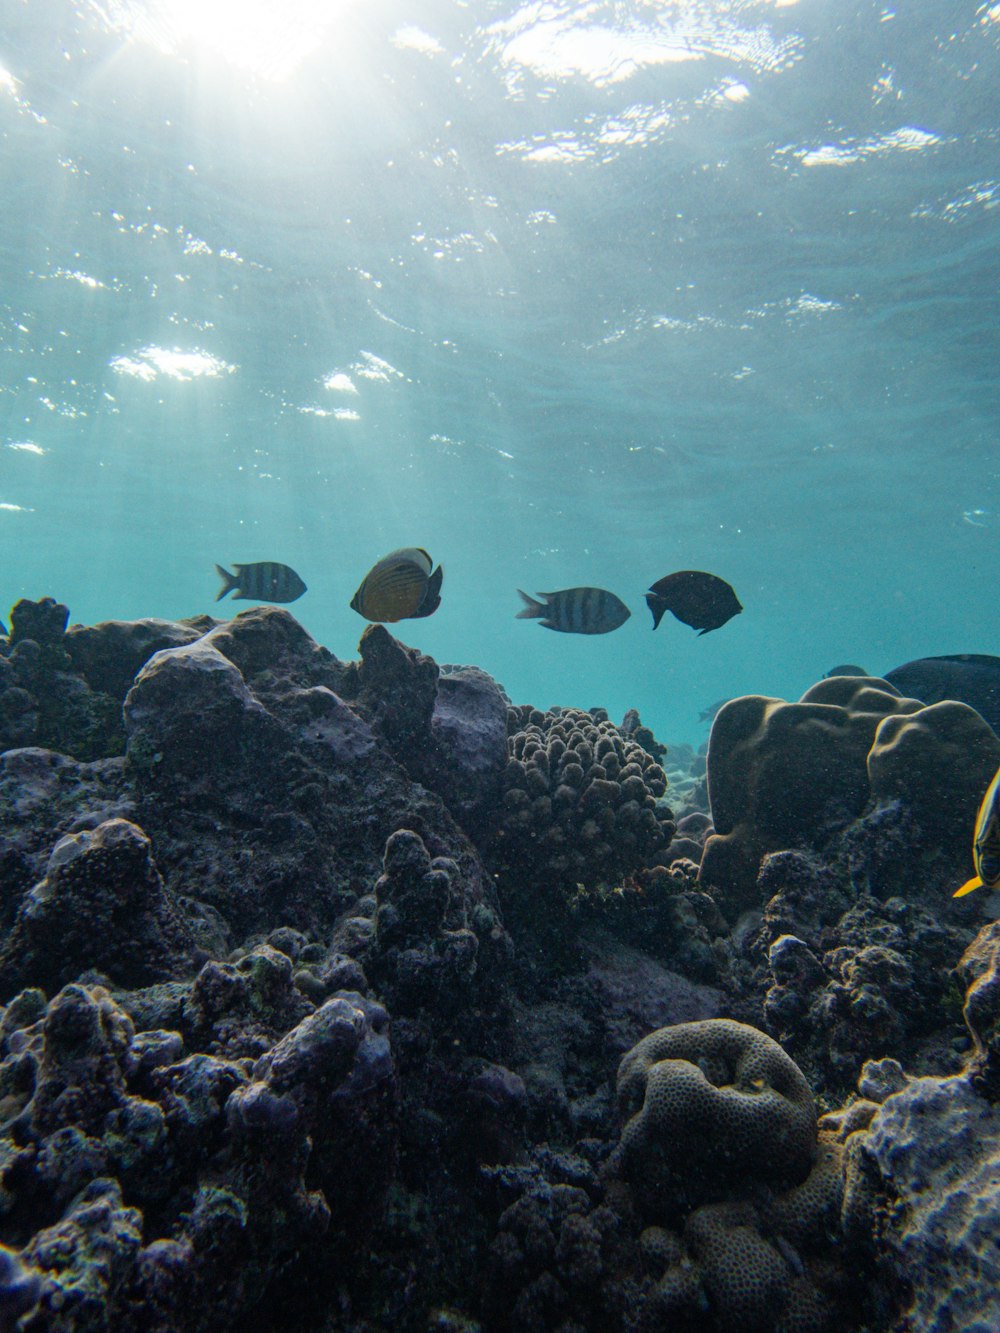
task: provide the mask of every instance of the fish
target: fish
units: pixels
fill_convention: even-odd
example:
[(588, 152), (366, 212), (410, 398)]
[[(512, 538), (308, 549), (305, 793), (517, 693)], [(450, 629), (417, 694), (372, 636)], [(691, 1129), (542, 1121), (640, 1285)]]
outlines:
[(699, 716), (699, 721), (706, 722), (711, 722), (724, 705), (731, 701), (729, 697), (717, 701), (713, 704), (702, 710)]
[(995, 889), (1000, 887), (1000, 768), (998, 768), (983, 798), (976, 820), (973, 842), (973, 861), (976, 874), (953, 893), (954, 898), (962, 897), (980, 887)]
[(883, 677), (905, 696), (918, 699), (927, 705), (947, 699), (963, 702), (976, 710), (1000, 737), (1000, 657), (983, 654), (953, 654), (914, 660), (886, 672)]
[(653, 630), (657, 628), (664, 613), (669, 610), (679, 620), (697, 630), (702, 635), (720, 627), (744, 609), (730, 584), (717, 576), (701, 571), (686, 570), (673, 573), (652, 584), (645, 599), (653, 616)]
[(8, 631), (5, 625), (0, 621), (0, 637), (8, 637)]
[(401, 548), (380, 559), (366, 574), (350, 603), (350, 607), (367, 620), (377, 623), (393, 623), (403, 619), (428, 617), (440, 606), (443, 571), (440, 564), (432, 571), (433, 561), (424, 548)]
[(527, 605), (514, 617), (520, 619), (537, 619), (544, 627), (560, 632), (592, 635), (608, 633), (620, 627), (631, 615), (630, 610), (616, 595), (605, 589), (586, 586), (550, 592), (539, 592), (534, 599), (518, 588), (519, 594)]
[(294, 601), (307, 591), (307, 586), (297, 573), (285, 564), (269, 561), (244, 564), (234, 564), (235, 574), (218, 564), (214, 567), (224, 583), (214, 600), (218, 601), (234, 590), (234, 600), (247, 600), (286, 603)]
[(841, 664), (832, 668), (824, 674), (824, 679), (842, 676), (863, 677), (867, 677), (870, 675), (863, 667), (852, 664)]

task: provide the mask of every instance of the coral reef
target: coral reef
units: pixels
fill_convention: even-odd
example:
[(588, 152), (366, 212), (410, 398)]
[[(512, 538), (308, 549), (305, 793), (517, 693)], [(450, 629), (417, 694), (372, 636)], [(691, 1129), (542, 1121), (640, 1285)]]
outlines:
[(190, 971), (198, 952), (192, 932), (168, 894), (152, 859), (150, 841), (140, 828), (119, 817), (60, 839), (51, 851), (43, 878), (24, 896), (11, 929), (0, 949), (0, 989), (7, 993), (29, 984), (55, 990), (89, 968), (107, 972), (122, 986), (140, 986)]
[[(502, 816), (489, 850), (490, 864), (498, 875), (505, 912), (512, 925), (525, 915), (538, 924), (539, 906), (559, 930), (554, 888), (565, 901), (584, 891), (610, 888), (634, 871), (662, 860), (675, 829), (670, 809), (662, 802), (667, 786), (664, 770), (632, 735), (645, 731), (634, 717), (629, 734), (616, 727), (600, 709), (590, 713), (575, 709), (542, 712), (529, 706), (511, 707), (508, 716), (508, 760), (504, 777)], [(543, 885), (547, 891), (540, 905), (538, 891)]]
[(1000, 1093), (1000, 937), (985, 895), (954, 904), (949, 891), (965, 877), (976, 802), (1000, 759), (996, 737), (962, 704), (921, 705), (868, 678), (824, 680), (795, 705), (750, 696), (720, 709), (706, 756), (661, 745), (632, 709), (616, 727), (602, 710), (514, 708), (498, 683), (474, 666), (442, 667), (373, 624), (362, 635), (358, 661), (341, 662), (279, 607), (254, 607), (223, 623), (209, 617), (67, 626), (67, 608), (46, 599), (17, 604), (0, 652), (0, 1327), (26, 1333), (192, 1333), (225, 1328), (592, 1333), (877, 1333), (995, 1326), (996, 1101)]
[(951, 1328), (987, 1333), (1000, 1322), (996, 1222), (1000, 1202), (996, 1168), (1000, 1150), (1000, 1119), (994, 1102), (984, 1099), (967, 1073), (946, 1077), (909, 1078), (894, 1061), (866, 1067), (859, 1084), (862, 1099), (830, 1122), (841, 1121), (840, 1132), (845, 1144), (844, 1226), (861, 1263), (870, 1269), (880, 1328), (929, 1330)]
[(834, 834), (874, 821), (877, 838), (883, 839), (886, 811), (897, 813), (897, 855), (870, 866), (864, 854), (855, 855), (870, 876), (870, 890), (884, 897), (899, 889), (905, 878), (920, 876), (934, 893), (943, 888), (968, 860), (968, 838), (979, 800), (1000, 759), (1000, 743), (990, 728), (966, 705), (948, 702), (927, 707), (902, 697), (885, 681), (855, 677), (831, 677), (818, 682), (795, 704), (753, 695), (728, 702), (713, 723), (708, 759), (709, 791), (715, 833), (706, 842), (700, 877), (732, 912), (760, 904), (755, 884), (763, 856), (790, 848), (823, 849)]
[(666, 1327), (716, 1333), (793, 1329), (817, 1333), (850, 1326), (858, 1312), (854, 1296), (836, 1262), (841, 1241), (842, 1145), (830, 1131), (818, 1136), (812, 1096), (801, 1073), (776, 1043), (754, 1029), (725, 1020), (710, 1020), (656, 1030), (625, 1055), (618, 1072), (621, 1140), (602, 1161), (593, 1161), (595, 1143), (582, 1140), (575, 1155), (539, 1155), (526, 1167), (493, 1176), (517, 1196), (502, 1212), (490, 1255), (486, 1300), (489, 1326), (504, 1329), (656, 1330)]
[(7, 1112), (0, 1197), (0, 1218), (22, 1289), (30, 1274), (37, 1306), (25, 1328), (80, 1329), (200, 1329), (226, 1322), (259, 1297), (282, 1266), (322, 1245), (326, 1266), (357, 1252), (378, 1216), (392, 1175), (395, 1137), (395, 1080), (383, 1009), (347, 992), (316, 1008), (254, 1060), (207, 1053), (212, 1025), (186, 1017), (204, 973), (178, 997), (180, 1030), (137, 1030), (127, 1011), (130, 998), (93, 985), (67, 985), (47, 1004), (39, 992), (23, 992), (6, 1010), (0, 1080)]
[(811, 1090), (800, 1070), (773, 1039), (746, 1025), (722, 1019), (712, 1019), (657, 1030), (640, 1041), (620, 1062), (617, 1079), (618, 1104), (624, 1123), (616, 1164), (619, 1174), (629, 1182), (645, 1214), (653, 1220), (667, 1220), (676, 1212), (748, 1191), (759, 1179), (798, 1185), (809, 1173), (815, 1154), (815, 1107)]

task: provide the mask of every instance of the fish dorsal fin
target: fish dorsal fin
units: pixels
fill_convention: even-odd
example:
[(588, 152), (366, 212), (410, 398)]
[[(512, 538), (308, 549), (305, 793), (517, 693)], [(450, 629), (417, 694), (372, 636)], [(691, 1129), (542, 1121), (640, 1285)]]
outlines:
[(415, 565), (425, 576), (429, 576), (433, 567), (431, 558), (424, 548), (409, 547), (396, 549), (384, 557), (373, 568), (403, 563)]

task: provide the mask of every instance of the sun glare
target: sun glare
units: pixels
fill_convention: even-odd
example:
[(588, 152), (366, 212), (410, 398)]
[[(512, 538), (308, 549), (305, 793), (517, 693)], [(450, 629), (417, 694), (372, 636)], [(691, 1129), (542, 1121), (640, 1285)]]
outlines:
[(243, 0), (102, 0), (92, 0), (92, 6), (108, 26), (169, 55), (210, 55), (260, 78), (277, 81), (289, 77), (307, 57), (320, 47), (344, 10), (344, 0)]

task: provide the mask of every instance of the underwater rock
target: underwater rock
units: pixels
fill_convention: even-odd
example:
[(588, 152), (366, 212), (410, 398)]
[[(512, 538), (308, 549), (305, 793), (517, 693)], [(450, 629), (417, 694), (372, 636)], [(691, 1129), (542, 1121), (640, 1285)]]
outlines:
[(23, 894), (42, 878), (53, 844), (64, 836), (94, 827), (108, 818), (134, 816), (135, 804), (125, 782), (122, 759), (80, 763), (63, 754), (35, 747), (0, 752), (0, 897), (5, 925), (9, 925)]
[[(388, 1015), (380, 1005), (349, 992), (330, 999), (306, 1018), (255, 1063), (252, 1080), (235, 1091), (227, 1103), (228, 1124), (238, 1147), (250, 1154), (250, 1163), (239, 1172), (251, 1195), (263, 1189), (273, 1210), (276, 1194), (288, 1195), (291, 1205), (301, 1212), (306, 1231), (331, 1228), (342, 1255), (357, 1251), (380, 1216), (395, 1169), (398, 1128), (396, 1075), (388, 1037)], [(310, 1183), (323, 1193), (307, 1190), (304, 1174), (307, 1163)]]
[[(378, 875), (386, 838), (399, 827), (411, 827), (457, 864), (470, 907), (482, 906), (485, 932), (494, 934), (493, 890), (473, 846), (449, 816), (439, 797), (415, 783), (390, 750), (383, 728), (398, 710), (426, 712), (419, 685), (436, 682), (437, 666), (428, 658), (419, 663), (378, 625), (366, 633), (385, 672), (341, 664), (310, 638), (287, 611), (271, 607), (245, 611), (190, 645), (156, 654), (143, 668), (127, 698), (128, 769), (140, 795), (140, 820), (155, 842), (158, 862), (178, 896), (217, 908), (231, 928), (267, 930), (278, 920), (308, 931), (330, 926)], [(180, 807), (198, 824), (198, 843), (191, 847), (191, 829), (170, 815)], [(408, 697), (414, 667), (418, 704)], [(378, 690), (403, 691), (385, 699)]]
[(725, 1008), (725, 995), (718, 987), (691, 980), (688, 976), (664, 966), (649, 955), (603, 932), (598, 935), (586, 935), (581, 941), (588, 964), (586, 979), (604, 1019), (604, 1046), (610, 1059), (618, 1059), (648, 1031), (666, 1026), (719, 1017)]
[(358, 704), (395, 756), (405, 765), (407, 756), (412, 755), (430, 742), (430, 729), (437, 693), (439, 671), (436, 663), (430, 658), (396, 640), (381, 623), (366, 627), (359, 644), (361, 660), (357, 675), (360, 690)]
[(88, 969), (102, 970), (123, 986), (137, 987), (183, 974), (194, 967), (198, 953), (194, 938), (164, 886), (152, 858), (150, 842), (142, 830), (125, 819), (111, 819), (93, 829), (65, 836), (52, 849), (44, 876), (25, 897), (0, 952), (0, 993), (8, 995), (28, 984), (55, 990)]
[(8, 1263), (11, 1297), (26, 1291), (40, 1303), (31, 1327), (52, 1330), (157, 1329), (193, 1333), (207, 1326), (232, 1327), (255, 1307), (271, 1282), (293, 1261), (310, 1264), (315, 1285), (331, 1282), (370, 1237), (395, 1169), (396, 1085), (385, 1010), (355, 994), (336, 996), (270, 1044), (253, 1066), (187, 1050), (185, 1037), (169, 1030), (137, 1032), (131, 1020), (102, 987), (65, 987), (47, 1006), (40, 993), (26, 993), (7, 1009), (20, 1012), (4, 1033), (0, 1085), (7, 1116), (0, 1135), (5, 1188), (0, 1193), (0, 1236), (5, 1245), (24, 1246)]
[(238, 668), (204, 637), (191, 644), (157, 652), (140, 671), (124, 702), (127, 740), (127, 757), (132, 770), (141, 780), (148, 779), (159, 788), (182, 785), (189, 798), (209, 789), (226, 769), (237, 770), (255, 786), (267, 779), (271, 755), (280, 745), (280, 729), (273, 718), (249, 690)]
[(91, 626), (74, 624), (67, 630), (64, 647), (75, 672), (83, 678), (90, 689), (122, 702), (136, 675), (154, 653), (164, 649), (179, 647), (192, 643), (220, 622), (207, 615), (177, 622), (148, 617), (135, 621), (106, 621)]
[(24, 1264), (15, 1250), (0, 1244), (0, 1327), (14, 1329), (20, 1317), (36, 1306), (42, 1288), (42, 1276), (38, 1270)]
[(75, 670), (65, 646), (68, 609), (49, 597), (36, 602), (19, 601), (12, 610), (11, 634), (0, 657), (0, 751), (17, 747), (49, 747), (85, 761), (120, 754), (123, 748), (121, 699), (92, 689)]
[[(816, 1090), (839, 1097), (852, 1088), (866, 1059), (878, 1052), (918, 1065), (932, 1058), (945, 1073), (958, 1068), (950, 1041), (961, 1036), (950, 970), (969, 937), (968, 927), (923, 903), (894, 896), (883, 900), (855, 890), (843, 867), (830, 866), (815, 853), (788, 851), (769, 855), (763, 859), (757, 887), (766, 903), (759, 925), (749, 934), (740, 957), (754, 965), (753, 979), (743, 977), (742, 1003), (761, 986), (763, 1026), (793, 1054)], [(941, 1034), (950, 1017), (948, 1040)]]
[(50, 597), (45, 597), (37, 601), (21, 599), (11, 608), (9, 642), (12, 648), (26, 640), (30, 640), (41, 646), (58, 646), (61, 650), (69, 616), (69, 608)]
[(982, 928), (963, 954), (955, 969), (955, 976), (965, 987), (964, 1019), (974, 1044), (974, 1052), (969, 1068), (969, 1074), (980, 1094), (995, 1102), (1000, 1101), (1000, 922), (993, 922)]
[(468, 926), (465, 894), (461, 888), (459, 867), (447, 857), (431, 858), (424, 843), (415, 832), (401, 828), (386, 841), (383, 873), (375, 885), (374, 945), (367, 961), (367, 972), (386, 997), (394, 1013), (406, 1013), (428, 1005), (450, 1012), (469, 1000), (469, 988), (476, 971), (479, 938)]
[(444, 801), (463, 829), (476, 839), (484, 835), (492, 820), (501, 791), (507, 759), (507, 701), (501, 688), (487, 673), (475, 667), (459, 667), (439, 676), (430, 727), (432, 740), (422, 778)]
[(125, 1283), (142, 1246), (142, 1213), (124, 1203), (120, 1185), (113, 1179), (99, 1178), (87, 1183), (64, 1216), (56, 1223), (37, 1232), (23, 1249), (21, 1257), (43, 1274), (37, 1310), (31, 1317), (32, 1327), (56, 1333), (93, 1333), (111, 1327), (116, 1293)]
[(1000, 1109), (980, 1096), (969, 1077), (962, 1075), (943, 1078), (915, 1078), (886, 1098), (867, 1125), (849, 1137), (844, 1211), (846, 1226), (867, 1250), (892, 1301), (901, 1305), (884, 1326), (931, 1330), (953, 1328), (974, 1333), (988, 1333), (1000, 1326), (1000, 1265), (996, 1241), (996, 1220), (1000, 1206), (997, 1163), (1000, 1158)]

